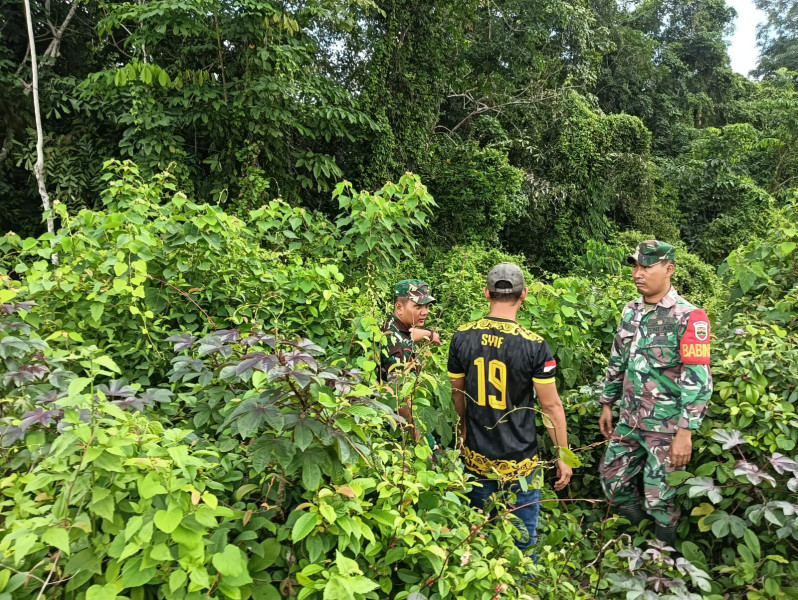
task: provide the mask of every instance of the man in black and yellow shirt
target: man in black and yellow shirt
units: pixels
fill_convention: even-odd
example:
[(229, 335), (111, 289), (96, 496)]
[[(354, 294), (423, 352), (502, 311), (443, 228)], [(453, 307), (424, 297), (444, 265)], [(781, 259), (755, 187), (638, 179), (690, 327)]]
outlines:
[[(545, 340), (518, 324), (514, 319), (528, 292), (520, 268), (512, 263), (500, 263), (489, 272), (484, 293), (491, 303), (488, 316), (460, 327), (451, 339), (448, 368), (455, 408), (460, 418), (458, 435), (466, 468), (480, 479), (483, 487), (475, 487), (467, 494), (473, 506), (481, 508), (490, 495), (498, 490), (499, 486), (511, 486), (517, 497), (514, 512), (525, 524), (529, 534), (529, 542), (518, 541), (517, 545), (522, 548), (535, 543), (541, 490), (533, 489), (523, 492), (516, 482), (523, 477), (529, 482), (538, 466), (538, 454), (533, 397), (536, 392), (543, 413), (548, 416), (547, 430), (556, 448), (567, 447), (567, 435), (564, 411), (555, 384), (556, 363)], [(558, 478), (554, 486), (557, 490), (567, 486), (572, 474), (571, 468), (558, 458), (557, 463)], [(499, 479), (486, 479), (490, 474)]]

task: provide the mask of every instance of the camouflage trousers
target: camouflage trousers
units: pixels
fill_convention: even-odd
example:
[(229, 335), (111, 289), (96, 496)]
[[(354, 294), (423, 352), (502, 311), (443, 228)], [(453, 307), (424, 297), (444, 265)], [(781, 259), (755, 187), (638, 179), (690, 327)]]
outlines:
[(670, 446), (675, 434), (650, 432), (632, 428), (619, 422), (611, 436), (599, 471), (604, 492), (612, 505), (641, 504), (636, 477), (642, 470), (643, 474), (644, 506), (647, 513), (656, 521), (664, 525), (677, 524), (680, 514), (675, 507), (675, 488), (666, 482), (667, 475), (675, 470), (670, 464)]

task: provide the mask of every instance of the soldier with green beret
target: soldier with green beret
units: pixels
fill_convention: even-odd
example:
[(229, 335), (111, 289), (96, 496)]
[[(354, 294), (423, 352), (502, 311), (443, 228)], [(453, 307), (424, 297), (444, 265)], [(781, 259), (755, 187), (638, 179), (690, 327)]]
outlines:
[[(441, 343), (439, 334), (433, 330), (424, 327), (431, 303), (435, 302), (435, 298), (430, 294), (428, 283), (418, 279), (406, 279), (398, 282), (394, 289), (394, 309), (383, 325), (382, 330), (387, 338), (381, 349), (380, 380), (384, 383), (395, 383), (400, 375), (408, 370), (420, 371), (421, 366), (417, 360), (416, 343), (426, 339), (437, 346)], [(408, 423), (414, 438), (418, 439), (419, 435), (413, 423), (412, 408), (408, 400), (397, 411)]]
[[(610, 440), (599, 471), (605, 494), (620, 515), (637, 524), (648, 514), (654, 519), (656, 536), (671, 546), (675, 544), (679, 513), (675, 506), (675, 488), (667, 483), (668, 473), (683, 469), (689, 461), (692, 450), (692, 434), (700, 425), (712, 392), (712, 379), (710, 369), (710, 326), (707, 314), (682, 298), (670, 284), (674, 268), (675, 250), (672, 245), (655, 240), (648, 240), (640, 243), (628, 260), (631, 265), (634, 282), (641, 296), (626, 305), (614, 340), (600, 403), (602, 407), (599, 423), (600, 432)], [(636, 477), (643, 471), (643, 506), (637, 489)], [(613, 429), (613, 405), (618, 407), (618, 423)]]

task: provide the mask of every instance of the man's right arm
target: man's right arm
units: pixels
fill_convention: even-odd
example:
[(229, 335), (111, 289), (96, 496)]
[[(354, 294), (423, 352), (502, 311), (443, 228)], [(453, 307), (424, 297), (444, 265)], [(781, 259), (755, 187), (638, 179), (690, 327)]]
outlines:
[(633, 316), (633, 310), (626, 306), (623, 312), (619, 326), (614, 339), (609, 362), (605, 377), (603, 390), (598, 402), (602, 405), (601, 414), (599, 418), (599, 425), (600, 431), (605, 438), (609, 438), (613, 430), (612, 421), (612, 406), (621, 394), (628, 356), (625, 339), (622, 335), (624, 328)]
[(466, 413), (465, 390), (465, 377), (452, 377), (450, 373), (450, 380), (452, 391), (452, 400), (458, 416), (457, 437), (457, 447), (462, 449), (465, 441), (466, 431), (465, 419)]
[(458, 415), (457, 440), (458, 448), (462, 449), (465, 442), (466, 432), (466, 402), (465, 391), (466, 373), (459, 358), (458, 353), (459, 342), (458, 333), (455, 333), (450, 344), (447, 364), (447, 368), (452, 390), (452, 400), (456, 411)]

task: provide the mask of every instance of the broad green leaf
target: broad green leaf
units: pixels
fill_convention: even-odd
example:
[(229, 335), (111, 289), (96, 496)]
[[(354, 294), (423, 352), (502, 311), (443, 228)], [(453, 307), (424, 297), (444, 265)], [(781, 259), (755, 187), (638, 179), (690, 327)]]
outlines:
[(306, 450), (313, 440), (313, 432), (301, 422), (293, 429), (294, 442), (299, 450), (302, 451)]
[(235, 577), (246, 572), (247, 565), (247, 561), (245, 556), (237, 546), (231, 544), (226, 546), (223, 552), (214, 554), (212, 558), (212, 564), (222, 576), (226, 576)]
[(218, 500), (215, 495), (209, 492), (204, 492), (201, 496), (203, 502), (213, 509), (216, 509), (218, 505)]
[(51, 527), (46, 530), (42, 536), (42, 541), (47, 544), (55, 547), (67, 554), (69, 554), (69, 535), (66, 529), (59, 527)]
[(258, 581), (251, 587), (251, 592), (253, 600), (282, 600), (282, 597), (276, 587), (270, 583), (265, 581)]
[(746, 528), (743, 537), (746, 545), (752, 553), (757, 560), (761, 560), (761, 549), (759, 540), (756, 534), (753, 530)]
[(354, 591), (351, 586), (348, 579), (337, 575), (332, 575), (325, 586), (323, 594), (323, 600), (354, 600), (355, 598)]
[(567, 465), (572, 468), (577, 468), (581, 466), (581, 462), (574, 452), (570, 448), (562, 447), (559, 450), (559, 456), (562, 461)]
[(86, 387), (92, 383), (92, 379), (84, 377), (77, 377), (70, 382), (68, 388), (68, 392), (69, 396), (74, 396), (80, 394)]
[(155, 567), (145, 568), (141, 568), (142, 559), (139, 557), (129, 561), (125, 561), (122, 571), (122, 583), (124, 588), (134, 588), (139, 587), (149, 582), (156, 573)]
[(91, 585), (86, 592), (86, 600), (115, 600), (117, 595), (116, 592), (116, 586), (113, 584), (107, 584), (105, 585)]
[(180, 588), (184, 586), (187, 580), (187, 575), (185, 571), (181, 569), (177, 569), (172, 572), (169, 578), (169, 589), (173, 592)]
[(319, 486), (321, 482), (321, 471), (318, 464), (310, 460), (304, 461), (302, 472), (302, 481), (305, 488), (309, 490), (316, 490)]
[(116, 373), (120, 374), (121, 370), (109, 356), (101, 355), (93, 358), (93, 362), (98, 364)]
[(303, 539), (310, 534), (319, 522), (319, 515), (315, 513), (305, 513), (297, 519), (292, 530), (292, 541), (297, 542)]
[(687, 471), (674, 471), (667, 475), (667, 481), (668, 485), (674, 486), (678, 486), (688, 479), (692, 478), (693, 474)]
[(151, 548), (149, 554), (150, 558), (160, 561), (169, 561), (173, 560), (171, 552), (166, 544), (161, 543), (156, 545)]
[(171, 534), (180, 524), (183, 517), (183, 513), (181, 509), (172, 506), (168, 511), (162, 510), (157, 511), (154, 516), (154, 523), (156, 527), (165, 533)]
[(337, 515), (335, 509), (327, 503), (322, 502), (319, 506), (319, 511), (322, 516), (331, 524), (335, 522), (337, 518)]

